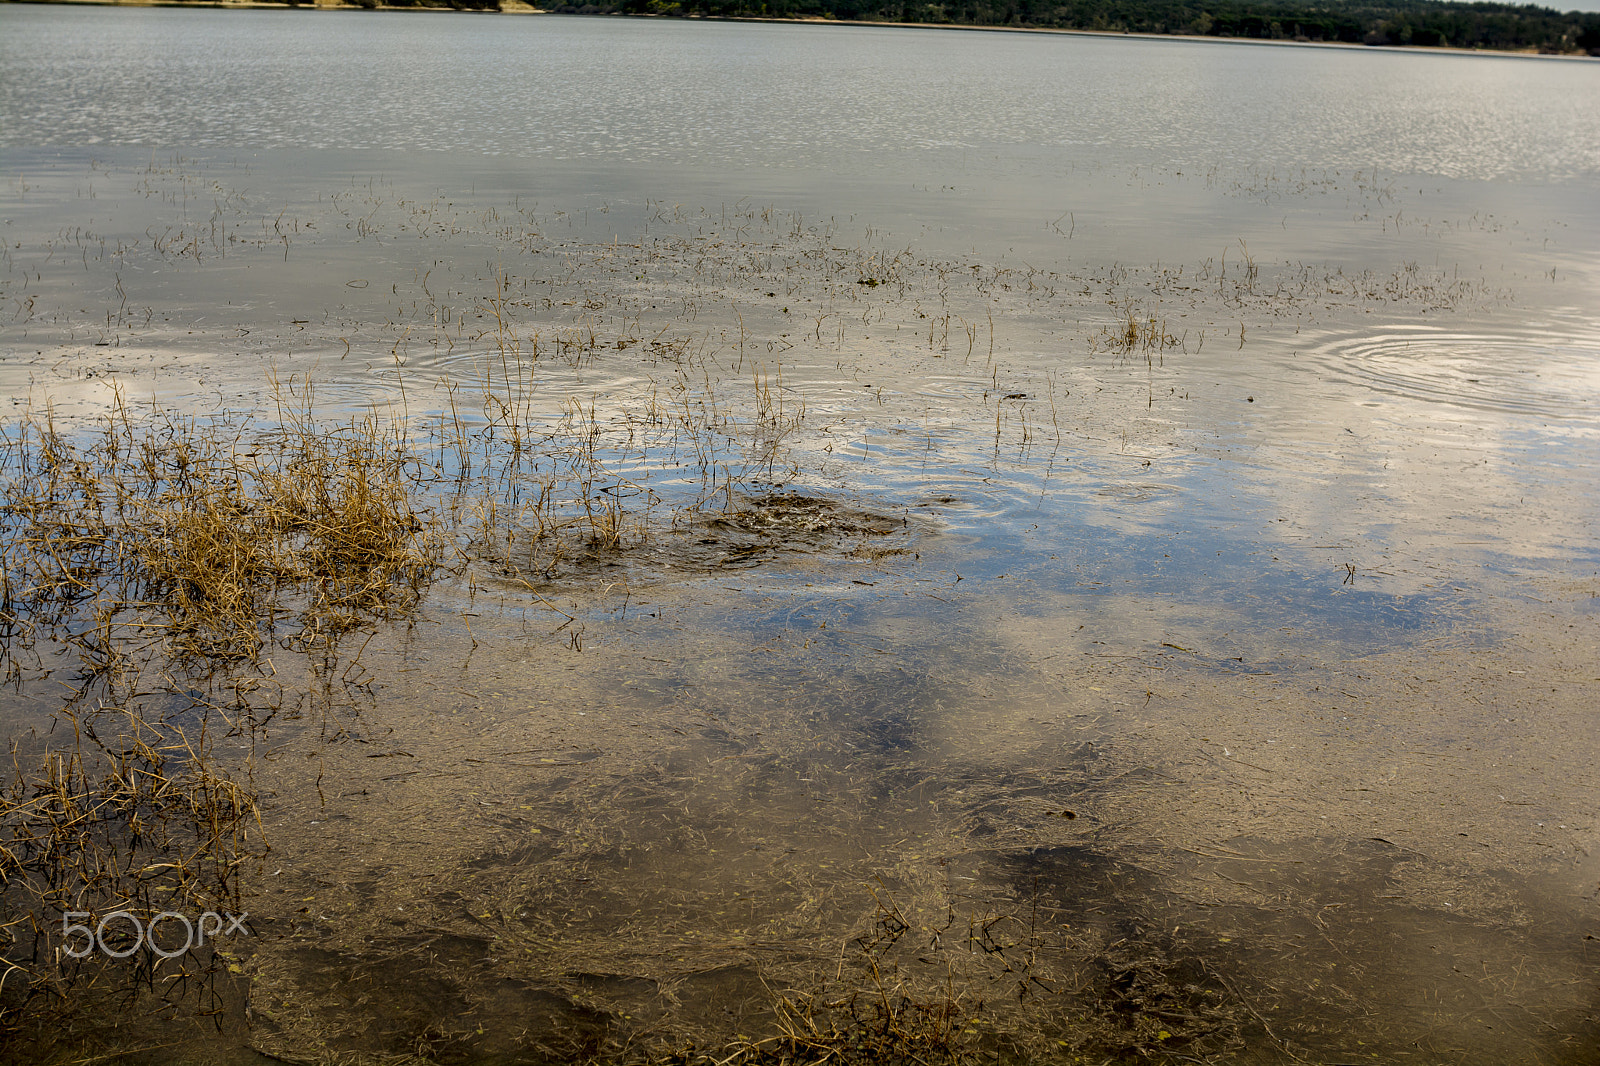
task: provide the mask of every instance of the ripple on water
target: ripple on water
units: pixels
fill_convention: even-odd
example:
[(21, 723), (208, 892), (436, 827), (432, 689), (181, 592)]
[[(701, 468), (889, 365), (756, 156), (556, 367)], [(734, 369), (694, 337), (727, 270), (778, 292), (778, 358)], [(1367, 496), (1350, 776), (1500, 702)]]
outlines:
[(1397, 399), (1494, 413), (1592, 423), (1598, 419), (1596, 399), (1600, 397), (1600, 325), (1576, 313), (1513, 328), (1479, 332), (1415, 324), (1390, 324), (1378, 331), (1329, 331), (1316, 344), (1299, 352), (1299, 362), (1317, 367), (1327, 381), (1351, 385)]

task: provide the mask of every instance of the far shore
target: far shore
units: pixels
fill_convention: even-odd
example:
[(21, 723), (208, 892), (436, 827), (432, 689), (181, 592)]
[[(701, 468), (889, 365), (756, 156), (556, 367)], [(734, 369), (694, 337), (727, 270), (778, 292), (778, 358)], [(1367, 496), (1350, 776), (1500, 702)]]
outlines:
[[(1446, 46), (1372, 45), (1348, 42), (1213, 36), (1207, 35), (1140, 33), (1124, 31), (943, 23), (918, 23), (820, 18), (729, 17), (602, 14), (590, 15), (571, 14), (567, 17), (615, 18), (907, 29), (943, 31), (966, 31), (1193, 42), (1233, 45), (1280, 46), (1441, 55), (1464, 55), (1594, 61), (1600, 57), (1576, 53), (1547, 53), (1534, 50), (1469, 49)], [(315, 0), (295, 5), (279, 0), (0, 0), (0, 4), (12, 3), (221, 9), (454, 13), (477, 15), (565, 15), (537, 7), (523, 0), (500, 0), (496, 9), (457, 8), (447, 5), (395, 5), (380, 3), (371, 6), (340, 0)]]

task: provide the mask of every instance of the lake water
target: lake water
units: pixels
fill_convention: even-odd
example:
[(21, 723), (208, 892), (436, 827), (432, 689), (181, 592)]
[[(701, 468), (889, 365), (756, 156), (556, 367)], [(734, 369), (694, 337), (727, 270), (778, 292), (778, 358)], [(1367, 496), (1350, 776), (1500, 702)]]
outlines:
[[(406, 617), (336, 647), (285, 640), (248, 672), (258, 729), (229, 731), (217, 758), (259, 793), (266, 853), (238, 867), (253, 933), (217, 957), (199, 1030), (186, 984), (148, 1024), (107, 1023), (143, 971), (109, 966), (6, 1036), (44, 1062), (177, 1041), (220, 1058), (417, 1055), (425, 1061), (626, 1060), (640, 1048), (752, 1060), (782, 1044), (1082, 1061), (1579, 1063), (1600, 1061), (1596, 598), (1600, 590), (1600, 67), (1587, 61), (1046, 34), (556, 17), (94, 8), (0, 4), (0, 372), (14, 440), (30, 416), (85, 434), (115, 401), (266, 435), (308, 382), (327, 424), (378, 415), (436, 448), (447, 424), (503, 460), (512, 426), (541, 442), (452, 506), (489, 530), (485, 501), (523, 517), (457, 544), (461, 566)], [(642, 531), (625, 549), (524, 566), (513, 544), (538, 484), (609, 500)], [(3, 719), (22, 751), (45, 750), (69, 650), (10, 646)]]

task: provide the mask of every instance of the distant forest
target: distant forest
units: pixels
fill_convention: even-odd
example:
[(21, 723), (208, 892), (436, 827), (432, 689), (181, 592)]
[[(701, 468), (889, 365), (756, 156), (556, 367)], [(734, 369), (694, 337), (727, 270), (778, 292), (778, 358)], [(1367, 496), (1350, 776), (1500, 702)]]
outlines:
[(648, 14), (680, 16), (810, 18), (1005, 27), (1044, 28), (1222, 37), (1490, 49), (1600, 54), (1600, 14), (1557, 11), (1532, 5), (1437, 2), (1433, 0), (1090, 0), (688, 0), (568, 0), (552, 8), (563, 12)]
[[(1483, 49), (1600, 56), (1600, 13), (1568, 12), (1532, 5), (1442, 0), (546, 0), (529, 2), (560, 13), (686, 17), (810, 19), (1099, 31), (1234, 38)], [(411, 6), (496, 9), (500, 0), (345, 0), (363, 6)]]

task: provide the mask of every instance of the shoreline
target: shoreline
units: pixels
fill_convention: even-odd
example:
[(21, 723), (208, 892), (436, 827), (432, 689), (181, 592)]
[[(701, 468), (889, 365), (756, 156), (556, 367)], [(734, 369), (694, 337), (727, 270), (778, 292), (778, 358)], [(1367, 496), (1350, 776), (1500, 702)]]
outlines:
[[(1600, 57), (1577, 53), (1544, 53), (1526, 50), (1471, 49), (1448, 46), (1370, 45), (1353, 42), (1250, 38), (1184, 34), (1147, 33), (1126, 31), (964, 24), (910, 23), (862, 20), (844, 21), (833, 19), (792, 19), (745, 17), (709, 18), (702, 16), (682, 16), (686, 20), (755, 23), (778, 23), (934, 30), (951, 30), (1149, 40), (1154, 41), (1178, 41), (1235, 45), (1306, 47), (1388, 53), (1441, 54), (1497, 56), (1549, 59), (1576, 59), (1593, 60)], [(29, 2), (119, 2), (119, 0), (23, 0)], [(628, 17), (655, 18), (665, 17), (645, 15)]]
[(500, 0), (496, 9), (424, 5), (397, 5), (378, 3), (370, 6), (338, 0), (315, 0), (297, 5), (280, 0), (0, 0), (0, 4), (152, 7), (257, 10), (352, 11), (419, 13), (454, 13), (476, 15), (548, 15), (581, 18), (619, 18), (734, 23), (829, 26), (1025, 34), (1168, 41), (1257, 46), (1283, 46), (1393, 53), (1505, 57), (1548, 60), (1597, 60), (1600, 56), (1577, 53), (1548, 53), (1536, 51), (1406, 45), (1371, 45), (1353, 42), (1276, 39), (1041, 27), (1005, 26), (951, 23), (918, 23), (820, 18), (788, 18), (745, 16), (716, 17), (699, 15), (673, 16), (642, 14), (581, 14), (549, 11), (522, 0)]

